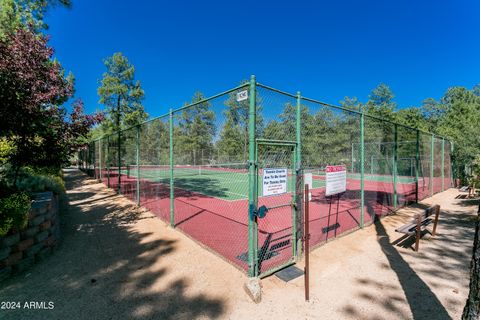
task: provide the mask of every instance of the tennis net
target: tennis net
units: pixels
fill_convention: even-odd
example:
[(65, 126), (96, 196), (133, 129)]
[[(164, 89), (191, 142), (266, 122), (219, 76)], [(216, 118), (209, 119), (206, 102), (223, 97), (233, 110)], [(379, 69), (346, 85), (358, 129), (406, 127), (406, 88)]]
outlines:
[[(243, 163), (227, 163), (225, 164), (197, 165), (174, 165), (173, 169), (175, 177), (180, 176), (216, 175), (238, 173), (243, 174), (247, 174), (248, 172), (247, 164)], [(138, 165), (133, 164), (131, 165), (127, 165), (127, 174), (129, 178), (134, 178), (138, 175), (140, 178), (145, 177), (168, 177), (171, 169), (169, 165)]]

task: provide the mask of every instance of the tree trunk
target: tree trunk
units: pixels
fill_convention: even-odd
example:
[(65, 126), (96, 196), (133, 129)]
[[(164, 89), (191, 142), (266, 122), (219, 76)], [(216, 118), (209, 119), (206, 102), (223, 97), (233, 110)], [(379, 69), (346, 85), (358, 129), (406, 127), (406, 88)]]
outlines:
[(15, 166), (14, 173), (14, 179), (13, 184), (14, 188), (17, 188), (17, 183), (20, 167), (17, 163)]
[(464, 320), (471, 320), (479, 318), (480, 308), (480, 243), (479, 239), (480, 219), (480, 204), (478, 209), (476, 223), (474, 240), (472, 257), (470, 269), (470, 292), (463, 311), (462, 318)]

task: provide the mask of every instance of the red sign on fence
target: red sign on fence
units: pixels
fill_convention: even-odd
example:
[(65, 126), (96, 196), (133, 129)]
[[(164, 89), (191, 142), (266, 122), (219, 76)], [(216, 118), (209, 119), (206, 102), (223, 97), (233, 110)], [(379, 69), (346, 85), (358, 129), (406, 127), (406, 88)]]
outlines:
[(342, 165), (338, 165), (334, 166), (326, 166), (326, 172), (328, 173), (333, 172), (346, 171), (346, 166)]
[(346, 166), (342, 165), (338, 165), (336, 166), (326, 166), (326, 196), (342, 193), (346, 191)]

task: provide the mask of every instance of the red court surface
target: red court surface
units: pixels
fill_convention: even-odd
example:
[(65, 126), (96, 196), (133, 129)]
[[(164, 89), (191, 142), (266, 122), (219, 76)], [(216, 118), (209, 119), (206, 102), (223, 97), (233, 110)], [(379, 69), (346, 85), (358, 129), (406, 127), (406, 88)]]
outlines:
[[(174, 188), (174, 221), (175, 227), (207, 248), (215, 252), (244, 271), (248, 271), (248, 200), (225, 200), (186, 190)], [(324, 188), (313, 189), (310, 205), (310, 221), (311, 245), (314, 247), (338, 236), (360, 228), (360, 180), (347, 179), (347, 191), (339, 196), (326, 197)], [(288, 204), (292, 202), (292, 193), (259, 198), (259, 206), (278, 207), (269, 211), (264, 219), (258, 219), (258, 245), (259, 267), (261, 274), (290, 261), (293, 255), (293, 227), (292, 208)], [(364, 181), (365, 195), (364, 224), (367, 225), (373, 222), (375, 218), (391, 213), (394, 209), (393, 198), (393, 184), (388, 182)], [(141, 179), (140, 184), (140, 204), (151, 211), (165, 222), (170, 223), (170, 186)], [(416, 194), (416, 183), (401, 184), (397, 183), (397, 202), (399, 207), (415, 202)], [(137, 179), (120, 175), (121, 193), (132, 201), (136, 201)], [(419, 200), (430, 196), (429, 178), (419, 180), (418, 193)], [(118, 190), (118, 175), (110, 172), (110, 179), (105, 170), (102, 174), (102, 182), (107, 184), (109, 180), (111, 189)], [(433, 192), (440, 192), (442, 188), (442, 178), (433, 178)], [(444, 179), (445, 188), (450, 187), (451, 179)]]

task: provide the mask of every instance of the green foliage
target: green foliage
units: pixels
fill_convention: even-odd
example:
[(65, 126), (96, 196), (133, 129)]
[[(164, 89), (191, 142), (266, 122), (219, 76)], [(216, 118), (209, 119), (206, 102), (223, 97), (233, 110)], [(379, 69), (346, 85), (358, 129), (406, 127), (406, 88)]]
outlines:
[[(225, 104), (226, 108), (223, 112), (225, 118), (225, 122), (220, 132), (220, 138), (216, 145), (217, 150), (221, 158), (220, 162), (227, 162), (246, 161), (248, 158), (248, 146), (249, 136), (248, 129), (249, 125), (248, 121), (249, 117), (249, 100), (237, 101), (235, 92), (231, 92)], [(259, 137), (264, 129), (264, 123), (262, 113), (262, 98), (257, 90), (256, 102), (257, 101), (256, 133)], [(241, 81), (240, 85), (243, 84), (247, 81)]]
[(14, 144), (6, 139), (7, 138), (0, 138), (0, 166), (1, 166), (7, 163), (8, 159), (15, 153), (15, 149), (16, 149)]
[(369, 100), (364, 107), (365, 112), (374, 116), (376, 116), (382, 119), (393, 121), (395, 120), (395, 113), (397, 105), (393, 100), (394, 98), (394, 94), (388, 86), (384, 84), (380, 84), (374, 89), (372, 91), (369, 97)]
[(356, 97), (351, 98), (347, 96), (346, 96), (343, 101), (340, 101), (340, 105), (344, 108), (360, 112), (362, 111), (363, 105)]
[(57, 5), (61, 5), (66, 7), (70, 7), (72, 1), (68, 0), (0, 0), (0, 38), (4, 37), (7, 33), (11, 33), (15, 31), (19, 28), (29, 26), (34, 29), (34, 31), (38, 32), (43, 29), (47, 29), (48, 25), (44, 21), (44, 16), (50, 6)]
[(57, 194), (62, 194), (65, 192), (65, 188), (63, 180), (59, 176), (43, 175), (26, 175), (21, 178), (17, 184), (18, 189), (29, 193), (42, 192), (47, 191), (51, 191)]
[(0, 199), (0, 236), (6, 235), (11, 228), (19, 229), (23, 229), (27, 225), (28, 219), (28, 213), (31, 207), (31, 199), (26, 193), (22, 192), (18, 192), (11, 195), (5, 198)]
[[(215, 115), (214, 111), (210, 109), (210, 102), (200, 103), (192, 107), (185, 109), (175, 117), (178, 122), (178, 126), (175, 134), (176, 140), (176, 148), (177, 154), (183, 157), (175, 159), (180, 163), (194, 163), (199, 154), (210, 159), (214, 148), (212, 140), (215, 134)], [(204, 95), (200, 92), (196, 92), (192, 99), (191, 103), (195, 103), (205, 99)]]
[(465, 178), (465, 168), (469, 167), (477, 156), (480, 154), (480, 141), (478, 138), (478, 125), (480, 122), (480, 97), (476, 95), (471, 91), (462, 87), (453, 87), (448, 89), (441, 101), (442, 107), (445, 111), (438, 121), (436, 132), (448, 138), (454, 142), (454, 147), (453, 158), (455, 163), (456, 177)]
[(473, 94), (477, 96), (480, 96), (480, 84), (476, 84), (472, 89)]
[(406, 125), (415, 128), (426, 131), (430, 131), (429, 123), (422, 113), (422, 109), (415, 107), (409, 107), (411, 108), (406, 108), (398, 110), (395, 115), (396, 120), (398, 123)]
[(37, 192), (51, 191), (57, 194), (61, 195), (65, 193), (65, 189), (64, 182), (58, 168), (36, 168), (26, 167), (20, 168), (18, 172), (16, 184), (14, 184), (15, 174), (15, 169), (14, 167), (6, 165), (2, 171), (0, 177), (0, 181), (2, 181), (5, 186), (11, 190), (19, 190), (31, 194)]
[(118, 52), (109, 57), (103, 61), (108, 71), (103, 74), (103, 77), (98, 92), (100, 98), (99, 102), (106, 106), (106, 118), (102, 123), (101, 127), (103, 134), (110, 134), (124, 128), (140, 124), (148, 118), (148, 114), (144, 110), (142, 103), (144, 96), (144, 92), (139, 81), (135, 79), (135, 68), (122, 53)]

